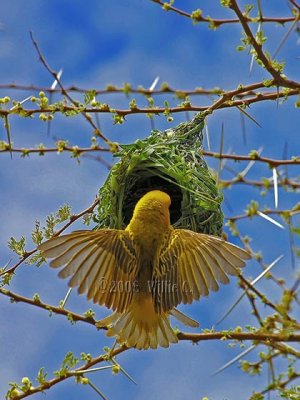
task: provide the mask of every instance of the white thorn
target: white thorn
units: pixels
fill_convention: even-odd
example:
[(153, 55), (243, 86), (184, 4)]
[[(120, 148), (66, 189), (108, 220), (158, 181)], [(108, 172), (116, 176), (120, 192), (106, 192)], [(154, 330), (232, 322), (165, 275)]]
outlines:
[[(255, 160), (251, 160), (245, 168), (240, 174), (239, 172), (239, 176), (245, 177), (246, 175), (255, 163), (256, 162)], [(257, 152), (259, 156), (260, 156), (263, 150), (263, 147), (260, 147)]]
[(58, 80), (56, 78), (54, 81), (51, 86), (51, 90), (54, 90), (56, 87), (58, 83), (59, 78), (60, 79), (62, 75), (63, 71), (63, 69), (60, 69), (58, 73), (57, 72), (57, 76)]
[(107, 365), (109, 366), (105, 366), (93, 368), (81, 370), (72, 371), (68, 371), (73, 375), (80, 375), (84, 373), (96, 372), (99, 371), (107, 369), (111, 369), (114, 365)]
[(153, 91), (155, 88), (160, 78), (158, 75), (154, 80), (149, 89), (151, 91)]
[(22, 104), (26, 102), (32, 98), (34, 96), (28, 96), (28, 97), (21, 101), (20, 104)]
[(65, 297), (63, 301), (62, 302), (60, 307), (63, 308), (64, 308), (67, 301), (71, 293), (72, 289), (73, 288), (69, 288)]
[(276, 265), (284, 256), (285, 255), (281, 255), (271, 263), (262, 273), (251, 282), (251, 285), (255, 285), (260, 279)]
[[(281, 255), (271, 263), (262, 273), (251, 282), (251, 285), (254, 285), (268, 272), (285, 256), (283, 255)], [(234, 303), (222, 317), (217, 321), (216, 326), (220, 324), (233, 310), (236, 307), (246, 294), (246, 292), (244, 292)]]
[(131, 381), (136, 385), (137, 385), (137, 383), (129, 374), (121, 365), (117, 363), (116, 359), (113, 357), (112, 356), (112, 361), (109, 361), (115, 363), (111, 366), (118, 364), (122, 373)]
[(9, 265), (12, 259), (11, 259), (4, 265), (5, 266), (1, 268), (2, 270), (2, 272), (6, 272), (5, 271)]
[(255, 345), (253, 345), (249, 348), (245, 350), (241, 353), (235, 357), (227, 363), (225, 364), (216, 371), (214, 372), (213, 376), (214, 376), (221, 372), (225, 369), (230, 366), (241, 358), (247, 354), (257, 346)]
[(246, 167), (239, 175), (240, 176), (245, 177), (245, 176), (249, 171), (255, 163), (255, 160), (251, 160), (253, 161), (250, 161)]
[[(251, 59), (249, 70), (249, 74), (251, 75), (254, 62), (255, 56), (253, 52)], [(261, 21), (258, 25), (258, 30), (257, 28), (256, 35), (261, 29), (261, 25), (262, 27)], [(251, 51), (252, 47), (252, 45), (250, 49)]]
[[(19, 104), (23, 104), (32, 98), (33, 96), (31, 95), (19, 102), (17, 103)], [(14, 110), (18, 105), (14, 105), (14, 106), (10, 108), (10, 111)]]
[(278, 177), (276, 168), (273, 168), (273, 178), (274, 192), (274, 196), (275, 208), (278, 208)]
[(205, 124), (205, 131), (207, 143), (207, 146), (209, 151), (211, 150), (210, 143), (209, 133), (208, 126), (209, 125)]
[(265, 219), (282, 229), (285, 229), (285, 227), (281, 224), (269, 216), (260, 211), (257, 211), (257, 214), (261, 217)]

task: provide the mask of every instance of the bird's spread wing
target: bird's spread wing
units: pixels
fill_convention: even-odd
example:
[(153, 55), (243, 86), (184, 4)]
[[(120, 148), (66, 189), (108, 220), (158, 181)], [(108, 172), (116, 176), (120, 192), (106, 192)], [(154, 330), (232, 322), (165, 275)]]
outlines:
[(103, 229), (98, 231), (76, 231), (72, 233), (58, 237), (53, 238), (40, 245), (39, 248), (44, 258), (54, 258), (49, 265), (54, 268), (65, 266), (58, 274), (62, 278), (71, 277), (69, 284), (70, 288), (78, 286), (78, 294), (87, 293), (88, 299), (122, 313), (126, 309), (130, 302), (132, 294), (132, 286), (136, 271), (136, 260), (134, 247), (128, 233), (124, 231), (111, 229)]
[(159, 261), (153, 273), (152, 290), (152, 294), (157, 311), (167, 311), (172, 309), (180, 303), (186, 304), (198, 299), (202, 296), (207, 296), (211, 290), (216, 292), (219, 288), (218, 282), (226, 284), (229, 280), (227, 275), (239, 275), (239, 268), (245, 265), (244, 259), (249, 259), (250, 255), (244, 250), (215, 236), (197, 233), (183, 229), (174, 229), (166, 239), (162, 247)]

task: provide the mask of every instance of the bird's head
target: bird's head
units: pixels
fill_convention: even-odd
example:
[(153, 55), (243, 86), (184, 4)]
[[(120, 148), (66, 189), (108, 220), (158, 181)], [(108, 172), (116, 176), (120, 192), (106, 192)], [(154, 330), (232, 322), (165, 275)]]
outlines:
[(160, 206), (167, 209), (169, 208), (171, 204), (171, 200), (170, 196), (166, 193), (162, 191), (158, 190), (153, 190), (148, 192), (140, 198), (136, 205), (136, 208), (138, 208), (145, 205), (149, 205), (147, 206), (153, 205)]
[(160, 215), (160, 217), (164, 217), (169, 223), (170, 217), (169, 208), (171, 204), (171, 200), (170, 196), (166, 193), (159, 190), (148, 191), (144, 196), (142, 196), (139, 200), (136, 205), (134, 211), (134, 217), (145, 213), (150, 212), (154, 215)]

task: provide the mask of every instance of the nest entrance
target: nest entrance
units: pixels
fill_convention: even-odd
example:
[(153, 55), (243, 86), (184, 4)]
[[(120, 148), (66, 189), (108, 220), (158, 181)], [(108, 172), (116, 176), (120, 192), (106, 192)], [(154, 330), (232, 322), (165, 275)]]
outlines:
[(191, 121), (183, 123), (172, 129), (165, 131), (154, 130), (148, 137), (131, 144), (121, 145), (118, 155), (121, 159), (112, 169), (105, 183), (99, 192), (100, 201), (97, 214), (94, 219), (98, 222), (98, 229), (107, 227), (115, 229), (123, 229), (131, 220), (134, 208), (139, 199), (146, 193), (152, 190), (162, 190), (169, 194), (171, 198), (170, 217), (172, 225), (180, 229), (188, 229), (193, 231), (215, 235), (221, 235), (223, 223), (223, 214), (220, 206), (223, 198), (216, 185), (215, 181), (209, 171), (201, 153), (202, 135), (206, 114), (197, 113)]
[(152, 190), (160, 190), (166, 192), (171, 198), (170, 215), (171, 225), (175, 224), (182, 216), (181, 207), (183, 196), (182, 192), (180, 188), (171, 177), (154, 168), (150, 169), (146, 171), (142, 169), (138, 169), (134, 170), (124, 183), (126, 190), (124, 194), (122, 214), (123, 214), (123, 221), (127, 226), (132, 217), (134, 208), (137, 202), (143, 195)]

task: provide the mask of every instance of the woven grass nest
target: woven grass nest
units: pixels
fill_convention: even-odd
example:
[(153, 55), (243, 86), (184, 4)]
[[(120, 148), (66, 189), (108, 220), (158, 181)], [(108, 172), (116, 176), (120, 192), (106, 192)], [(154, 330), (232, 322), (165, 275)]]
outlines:
[(120, 229), (125, 227), (129, 223), (136, 203), (146, 192), (156, 189), (164, 191), (170, 195), (172, 203), (170, 208), (171, 224), (177, 228), (186, 228), (198, 232), (216, 235), (222, 235), (223, 217), (221, 209), (222, 195), (218, 190), (215, 182), (201, 154), (201, 149), (203, 136), (204, 118), (203, 114), (197, 114), (190, 122), (182, 123), (176, 127), (165, 131), (153, 130), (149, 136), (142, 140), (138, 140), (134, 143), (120, 146), (121, 150), (117, 155), (120, 159), (111, 170), (106, 181), (99, 192), (100, 202), (95, 217), (98, 229), (106, 227)]

